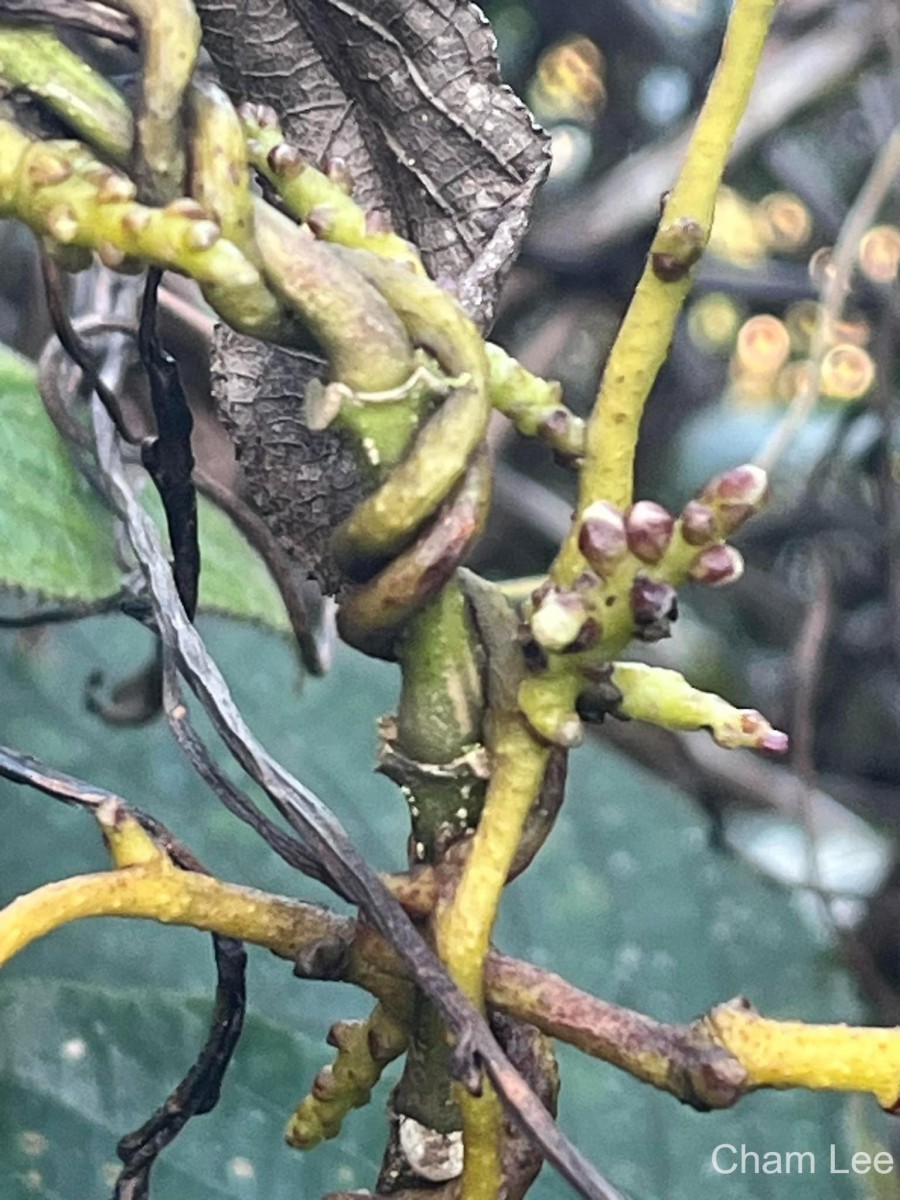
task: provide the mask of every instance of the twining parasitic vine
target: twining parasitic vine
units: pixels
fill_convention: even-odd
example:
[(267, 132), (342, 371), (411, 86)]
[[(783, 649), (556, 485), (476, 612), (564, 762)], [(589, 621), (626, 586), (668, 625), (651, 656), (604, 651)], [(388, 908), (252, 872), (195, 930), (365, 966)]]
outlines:
[[(190, 0), (116, 0), (127, 19), (103, 30), (141, 48), (142, 70), (135, 118), (120, 92), (47, 30), (0, 23), (0, 81), (36, 102), (38, 120), (26, 123), (9, 100), (0, 108), (0, 215), (23, 220), (62, 270), (85, 269), (95, 255), (111, 271), (176, 271), (196, 281), (213, 310), (236, 331), (276, 344), (324, 353), (328, 375), (307, 389), (309, 427), (339, 429), (355, 452), (365, 495), (333, 533), (332, 552), (343, 576), (339, 630), (350, 645), (400, 664), (401, 692), (396, 716), (383, 721), (380, 769), (401, 785), (411, 817), (409, 871), (379, 880), (320, 802), (269, 758), (243, 724), (176, 591), (153, 528), (130, 489), (106, 412), (93, 413), (101, 485), (129, 536), (144, 580), (139, 617), (156, 629), (161, 645), (164, 705), (178, 742), (231, 809), (287, 859), (361, 907), (367, 921), (338, 918), (321, 908), (242, 889), (182, 868), (116, 801), (95, 805), (116, 869), (52, 884), (16, 901), (0, 914), (0, 960), (61, 923), (92, 915), (148, 916), (259, 943), (296, 962), (300, 975), (345, 979), (372, 992), (378, 1005), (363, 1023), (336, 1022), (331, 1037), (337, 1052), (291, 1120), (287, 1138), (302, 1148), (337, 1134), (346, 1112), (364, 1102), (386, 1063), (407, 1054), (395, 1109), (450, 1140), (463, 1130), (462, 1200), (495, 1200), (505, 1189), (502, 1105), (481, 1068), (542, 1151), (585, 1196), (620, 1195), (570, 1147), (491, 1035), (483, 1018), (493, 1009), (575, 1045), (701, 1107), (723, 1107), (760, 1085), (869, 1089), (888, 1107), (900, 1094), (898, 1034), (769, 1022), (741, 1003), (722, 1006), (691, 1026), (666, 1026), (578, 993), (561, 979), (492, 952), (490, 938), (503, 886), (536, 854), (562, 802), (565, 755), (582, 739), (584, 721), (630, 716), (677, 729), (708, 729), (721, 745), (783, 751), (787, 739), (759, 714), (693, 688), (678, 674), (615, 659), (626, 643), (667, 637), (677, 616), (677, 588), (690, 579), (716, 587), (739, 578), (742, 559), (726, 540), (766, 502), (767, 479), (759, 468), (742, 465), (716, 478), (675, 517), (650, 500), (633, 501), (633, 459), (640, 417), (709, 232), (715, 194), (762, 49), (775, 0), (736, 0), (717, 71), (682, 172), (667, 201), (645, 272), (607, 363), (597, 403), (587, 427), (564, 406), (558, 385), (540, 380), (484, 338), (452, 293), (429, 277), (417, 248), (359, 205), (341, 163), (312, 164), (283, 137), (277, 113), (260, 105), (239, 105), (197, 66), (202, 31)], [(579, 499), (570, 534), (545, 579), (519, 606), (460, 566), (486, 520), (492, 476), (484, 434), (495, 408), (578, 471)], [(176, 683), (179, 672), (200, 699), (229, 748), (293, 828), (278, 832), (214, 767), (192, 729)], [(0, 774), (71, 799), (73, 785), (2, 750)], [(38, 117), (49, 109), (76, 140), (45, 136)], [(524, 1186), (541, 1164), (535, 1153)]]

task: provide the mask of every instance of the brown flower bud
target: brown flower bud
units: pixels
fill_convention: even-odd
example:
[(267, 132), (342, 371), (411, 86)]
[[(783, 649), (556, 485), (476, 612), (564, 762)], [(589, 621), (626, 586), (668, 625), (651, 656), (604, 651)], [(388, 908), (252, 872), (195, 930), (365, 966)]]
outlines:
[(64, 245), (74, 240), (79, 231), (79, 222), (73, 209), (68, 204), (60, 204), (51, 209), (44, 220), (48, 231), (53, 238)]
[(316, 206), (308, 215), (306, 225), (317, 238), (325, 238), (334, 224), (334, 206), (329, 204)]
[(574, 590), (583, 593), (589, 593), (597, 590), (602, 584), (600, 577), (591, 570), (584, 570), (577, 576), (572, 585)]
[(599, 640), (602, 633), (602, 626), (594, 617), (587, 617), (574, 640), (565, 647), (563, 653), (577, 653), (592, 648)]
[(151, 214), (148, 209), (137, 205), (130, 208), (122, 215), (121, 222), (125, 232), (135, 237), (147, 229), (151, 220)]
[(663, 556), (671, 540), (674, 524), (673, 517), (660, 505), (650, 500), (644, 500), (634, 504), (625, 517), (625, 524), (628, 546), (632, 553), (643, 562), (653, 564), (658, 563)]
[(585, 510), (578, 536), (579, 548), (592, 567), (603, 575), (627, 553), (628, 545), (625, 523), (621, 511), (607, 501), (596, 501)]
[(195, 199), (188, 197), (180, 197), (167, 204), (165, 211), (192, 220), (203, 220), (207, 218), (207, 212)]
[(535, 608), (539, 607), (546, 597), (555, 590), (555, 586), (551, 579), (545, 578), (540, 584), (531, 594), (531, 599), (532, 603)]
[(577, 702), (577, 711), (582, 720), (600, 724), (608, 714), (623, 720), (628, 719), (621, 715), (620, 708), (623, 697), (622, 691), (612, 682), (613, 667), (610, 663), (586, 668), (582, 673), (586, 680), (590, 680), (590, 686), (580, 693)]
[(690, 575), (695, 581), (711, 586), (724, 586), (735, 582), (743, 575), (744, 563), (740, 552), (733, 547), (725, 544), (719, 544), (702, 551), (694, 562), (690, 569)]
[(335, 157), (328, 160), (325, 166), (325, 173), (331, 182), (348, 195), (352, 194), (355, 182), (345, 160), (339, 157)]
[(262, 129), (279, 127), (279, 118), (274, 108), (265, 104), (250, 102), (244, 102), (239, 107), (237, 111), (242, 120), (248, 123), (254, 123)]
[(655, 238), (651, 254), (651, 263), (654, 274), (663, 282), (675, 282), (684, 278), (692, 267), (701, 257), (705, 243), (705, 234), (699, 223), (691, 218), (684, 217), (660, 230)]
[(633, 582), (630, 595), (630, 600), (635, 626), (634, 635), (640, 640), (647, 642), (655, 642), (671, 635), (671, 624), (678, 618), (677, 596), (675, 590), (669, 583), (650, 579), (642, 575), (637, 575)]
[(317, 1101), (324, 1101), (330, 1099), (337, 1090), (332, 1067), (329, 1063), (321, 1069), (315, 1077), (311, 1089), (311, 1094)]
[(201, 251), (210, 249), (221, 238), (221, 230), (215, 222), (205, 219), (194, 222), (187, 232), (185, 239), (186, 246), (192, 250)]
[(96, 249), (99, 260), (106, 267), (112, 270), (118, 270), (124, 261), (125, 255), (123, 251), (108, 241), (101, 240), (97, 242)]
[(109, 170), (98, 179), (96, 199), (99, 204), (127, 203), (135, 198), (137, 190), (135, 184), (129, 179), (124, 176)]
[(54, 153), (48, 148), (42, 146), (33, 151), (28, 162), (27, 173), (29, 181), (36, 186), (50, 186), (61, 183), (68, 179), (72, 173), (72, 167), (65, 159)]
[(290, 180), (296, 178), (302, 171), (305, 165), (304, 160), (298, 149), (284, 141), (271, 149), (266, 160), (270, 170), (283, 180)]
[(388, 234), (393, 232), (393, 225), (389, 214), (384, 211), (368, 211), (365, 215), (365, 228), (368, 235)]

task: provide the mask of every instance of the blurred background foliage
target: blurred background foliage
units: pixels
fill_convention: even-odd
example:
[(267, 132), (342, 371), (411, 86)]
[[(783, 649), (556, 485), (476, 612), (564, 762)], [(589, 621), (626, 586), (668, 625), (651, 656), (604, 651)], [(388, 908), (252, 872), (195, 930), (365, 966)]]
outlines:
[[(753, 704), (794, 737), (787, 765), (719, 750), (704, 739), (616, 724), (574, 756), (571, 793), (547, 850), (507, 898), (497, 941), (503, 948), (551, 966), (593, 992), (664, 1018), (683, 1019), (739, 991), (774, 1016), (900, 1022), (900, 873), (894, 864), (900, 823), (900, 499), (897, 492), (900, 184), (894, 177), (856, 242), (840, 316), (823, 330), (820, 401), (778, 461), (772, 507), (742, 535), (747, 574), (729, 593), (687, 593), (674, 639), (653, 654), (739, 704)], [(778, 427), (805, 375), (835, 246), (900, 118), (900, 11), (893, 0), (782, 0), (754, 102), (719, 201), (713, 240), (643, 425), (638, 492), (678, 507), (712, 472), (755, 456)], [(704, 93), (718, 50), (727, 6), (719, 0), (499, 0), (484, 6), (497, 34), (504, 75), (552, 135), (553, 164), (522, 259), (507, 288), (494, 335), (536, 371), (563, 380), (570, 405), (586, 414), (606, 352), (643, 263), (660, 197), (677, 167), (680, 139)], [(11, 1199), (101, 1196), (116, 1137), (158, 1103), (199, 1046), (212, 976), (208, 942), (192, 933), (104, 921), (64, 930), (28, 950), (0, 978), (0, 1194)], [(313, 895), (218, 809), (158, 726), (113, 729), (84, 707), (84, 682), (100, 667), (112, 681), (130, 674), (149, 650), (136, 627), (105, 617), (69, 629), (0, 633), (0, 739), (118, 791), (168, 822), (221, 875), (292, 894)], [(323, 1036), (332, 1019), (362, 1011), (363, 1000), (344, 988), (294, 982), (287, 967), (258, 951), (251, 959), (250, 1022), (217, 1112), (194, 1123), (158, 1167), (158, 1200), (285, 1197), (371, 1183), (384, 1130), (378, 1103), (349, 1120), (340, 1141), (301, 1157), (281, 1147), (281, 1124), (327, 1055)], [(900, 1196), (899, 1176), (872, 1180), (713, 1176), (708, 1156), (720, 1141), (779, 1150), (870, 1148), (873, 1139), (900, 1151), (895, 1132), (869, 1102), (802, 1094), (753, 1096), (732, 1113), (700, 1116), (599, 1064), (564, 1054), (562, 1120), (608, 1175), (638, 1198)], [(298, 685), (296, 664), (282, 636), (209, 618), (204, 627), (251, 724), (276, 754), (325, 797), (380, 866), (399, 865), (406, 809), (387, 781), (371, 775), (375, 717), (395, 703), (394, 670), (339, 651), (331, 675)], [(570, 519), (573, 476), (499, 423), (491, 431), (499, 465), (493, 520), (472, 564), (496, 579), (542, 572)], [(102, 848), (88, 820), (43, 798), (3, 785), (2, 899), (61, 875), (103, 866)], [(49, 333), (27, 233), (1, 226), (0, 339), (33, 357)], [(205, 403), (206, 369), (189, 335), (169, 330), (197, 407), (199, 458), (222, 455), (222, 440)], [(562, 1185), (546, 1172), (535, 1195), (563, 1195)]]

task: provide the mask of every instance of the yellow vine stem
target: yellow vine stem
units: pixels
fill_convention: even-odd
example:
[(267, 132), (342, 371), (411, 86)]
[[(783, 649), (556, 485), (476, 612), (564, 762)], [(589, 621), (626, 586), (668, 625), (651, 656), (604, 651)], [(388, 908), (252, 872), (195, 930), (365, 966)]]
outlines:
[[(148, 918), (164, 923), (184, 925), (265, 946), (284, 957), (292, 958), (304, 920), (304, 909), (288, 899), (221, 882), (209, 876), (177, 868), (132, 817), (115, 804), (101, 806), (96, 813), (117, 870), (73, 877), (46, 885), (13, 901), (0, 913), (0, 967), (29, 944), (59, 927), (82, 918), (104, 916)], [(315, 921), (306, 913), (310, 933), (316, 935)]]
[[(720, 1005), (688, 1026), (666, 1026), (581, 993), (558, 977), (492, 953), (487, 978), (487, 1002), (544, 1032), (679, 1095), (671, 1080), (683, 1057), (713, 1046), (725, 1051), (739, 1067), (736, 1096), (765, 1087), (869, 1092), (886, 1109), (895, 1109), (900, 1101), (900, 1030), (780, 1021), (761, 1016), (743, 999)], [(95, 916), (144, 918), (214, 932), (260, 945), (291, 961), (305, 947), (331, 935), (351, 936), (342, 918), (309, 904), (234, 885), (177, 867), (130, 815), (113, 802), (96, 813), (117, 869), (48, 884), (14, 901), (0, 912), (0, 966), (36, 939), (74, 920)], [(477, 856), (479, 865), (463, 879), (472, 907), (450, 906), (439, 918), (440, 936), (453, 935), (454, 970), (476, 995), (482, 996), (482, 967), (491, 925), (483, 919), (507, 862), (499, 848), (514, 841), (493, 823), (503, 820), (499, 801), (484, 813), (493, 836)], [(531, 781), (542, 776), (543, 752), (522, 731), (518, 737), (508, 727), (498, 740), (494, 801), (529, 793)], [(347, 979), (382, 995), (386, 978), (402, 977), (402, 964), (379, 939), (369, 938), (357, 945)], [(481, 1200), (496, 1200), (498, 1179), (490, 1154), (491, 1141), (476, 1135), (467, 1148), (463, 1195)], [(480, 1099), (464, 1100), (468, 1131), (481, 1135), (496, 1133), (497, 1100), (487, 1093)], [(382, 1061), (400, 1049), (401, 1030), (392, 1028), (389, 1044), (368, 1047)]]
[(882, 1108), (894, 1110), (900, 1102), (900, 1031), (896, 1028), (862, 1028), (843, 1025), (810, 1025), (797, 1021), (778, 1021), (762, 1016), (746, 1003), (732, 1002), (715, 1008), (704, 1020), (712, 1038), (738, 1060), (746, 1072), (749, 1087), (798, 1088), (871, 1092)]
[[(550, 750), (536, 741), (521, 718), (511, 712), (496, 715), (488, 742), (492, 758), (492, 774), (479, 824), (473, 837), (471, 849), (452, 900), (438, 911), (436, 923), (437, 948), (455, 981), (474, 1002), (484, 1007), (484, 969), (498, 905), (526, 820), (545, 773)], [(481, 1096), (475, 1097), (459, 1086), (456, 1091), (462, 1117), (465, 1153), (461, 1194), (462, 1200), (498, 1200), (502, 1181), (500, 1149), (502, 1114), (499, 1100), (486, 1081)]]
[[(647, 397), (670, 346), (676, 322), (691, 285), (691, 269), (708, 241), (716, 196), (736, 129), (745, 109), (777, 0), (735, 0), (727, 27), (718, 66), (692, 136), (682, 170), (666, 202), (647, 263), (606, 364), (597, 400), (586, 430), (585, 461), (579, 477), (578, 513), (599, 499), (626, 509), (632, 500), (634, 456), (640, 422)], [(554, 566), (554, 577), (569, 587), (584, 566), (574, 531), (566, 540)]]

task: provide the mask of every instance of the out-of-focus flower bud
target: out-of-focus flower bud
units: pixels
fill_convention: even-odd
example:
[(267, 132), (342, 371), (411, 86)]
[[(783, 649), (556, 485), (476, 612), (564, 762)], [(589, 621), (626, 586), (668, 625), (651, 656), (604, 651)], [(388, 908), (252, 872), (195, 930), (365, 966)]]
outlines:
[(730, 545), (719, 544), (702, 551), (690, 568), (690, 575), (695, 581), (711, 586), (723, 586), (736, 582), (743, 574), (744, 562), (740, 552)]
[(714, 509), (716, 516), (716, 526), (720, 536), (730, 534), (763, 506), (768, 494), (768, 479), (765, 470), (753, 464), (743, 464), (715, 477), (704, 489), (699, 498), (702, 503)]
[(698, 500), (691, 500), (686, 505), (681, 516), (681, 532), (684, 539), (689, 545), (696, 546), (706, 545), (716, 540), (715, 514), (712, 509)]
[(744, 323), (738, 335), (736, 349), (737, 358), (744, 371), (768, 377), (775, 374), (787, 360), (790, 350), (790, 336), (786, 327), (779, 319), (769, 314), (762, 314), (752, 317)]
[(875, 365), (870, 355), (862, 347), (845, 343), (841, 343), (831, 348), (823, 359), (820, 376), (822, 393), (832, 398), (847, 401), (859, 399), (869, 391), (875, 379)]
[(895, 282), (900, 266), (900, 229), (891, 225), (880, 225), (869, 229), (859, 242), (858, 259), (861, 271), (873, 282), (879, 284), (889, 284)]

